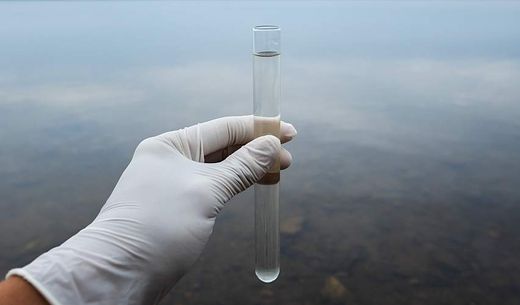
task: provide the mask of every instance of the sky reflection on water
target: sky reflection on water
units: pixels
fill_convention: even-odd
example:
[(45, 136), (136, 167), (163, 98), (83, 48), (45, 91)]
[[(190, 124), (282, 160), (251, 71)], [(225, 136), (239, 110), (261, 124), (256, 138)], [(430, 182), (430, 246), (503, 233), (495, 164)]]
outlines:
[[(255, 280), (253, 272), (251, 191), (234, 199), (218, 220), (214, 234), (200, 262), (163, 304), (297, 303), (420, 304), (491, 303), (513, 304), (520, 301), (519, 225), (520, 175), (520, 40), (520, 5), (513, 3), (338, 3), (237, 3), (233, 2), (119, 3), (10, 3), (0, 3), (0, 39), (7, 48), (0, 49), (0, 233), (0, 272), (29, 261), (43, 251), (59, 243), (92, 220), (108, 195), (141, 139), (219, 116), (250, 113), (252, 108), (250, 42), (252, 25), (269, 22), (283, 27), (283, 117), (298, 126), (298, 139), (288, 145), (294, 156), (294, 165), (282, 175), (282, 223), (297, 222), (296, 228), (282, 235), (282, 275), (274, 285), (264, 286)], [(339, 299), (332, 299), (322, 288), (332, 276), (346, 288)]]

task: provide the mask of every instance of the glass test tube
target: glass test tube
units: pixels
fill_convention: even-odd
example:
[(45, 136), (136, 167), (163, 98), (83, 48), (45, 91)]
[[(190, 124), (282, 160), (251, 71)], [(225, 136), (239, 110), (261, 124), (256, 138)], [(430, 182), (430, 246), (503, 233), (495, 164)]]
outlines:
[[(280, 138), (280, 30), (278, 26), (265, 25), (253, 28), (254, 41), (253, 48), (253, 70), (254, 136), (273, 135)], [(279, 158), (277, 162), (259, 182), (254, 186), (255, 198), (255, 249), (256, 253), (255, 272), (260, 280), (267, 283), (274, 281), (278, 276), (280, 271), (279, 260), (279, 194), (280, 166)]]

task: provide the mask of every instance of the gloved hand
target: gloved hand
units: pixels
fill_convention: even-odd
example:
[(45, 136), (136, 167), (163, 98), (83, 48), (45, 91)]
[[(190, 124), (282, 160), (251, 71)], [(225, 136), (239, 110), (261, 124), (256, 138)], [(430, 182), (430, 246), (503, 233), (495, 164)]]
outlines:
[[(280, 146), (280, 140), (273, 136), (264, 136), (253, 140), (253, 125), (252, 116), (222, 118), (146, 139), (139, 144), (130, 163), (122, 175), (111, 195), (93, 222), (61, 245), (45, 253), (23, 268), (11, 270), (7, 276), (18, 275), (30, 282), (52, 305), (87, 304), (156, 304), (187, 271), (200, 255), (212, 231), (216, 217), (227, 201), (259, 180), (280, 156), (281, 168), (288, 167), (291, 161), (291, 155)], [(297, 134), (291, 124), (281, 123), (281, 142), (288, 141)], [(226, 154), (240, 144), (246, 144), (230, 155)], [(205, 156), (219, 163), (204, 163)]]

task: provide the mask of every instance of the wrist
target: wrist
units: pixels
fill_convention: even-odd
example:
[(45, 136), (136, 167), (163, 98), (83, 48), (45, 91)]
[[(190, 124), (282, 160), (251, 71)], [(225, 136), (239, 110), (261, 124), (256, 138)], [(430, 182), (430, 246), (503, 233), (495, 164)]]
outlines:
[(0, 304), (7, 305), (29, 304), (34, 305), (48, 305), (49, 303), (39, 291), (32, 285), (26, 280), (19, 276), (13, 276), (8, 277), (4, 282), (0, 282)]

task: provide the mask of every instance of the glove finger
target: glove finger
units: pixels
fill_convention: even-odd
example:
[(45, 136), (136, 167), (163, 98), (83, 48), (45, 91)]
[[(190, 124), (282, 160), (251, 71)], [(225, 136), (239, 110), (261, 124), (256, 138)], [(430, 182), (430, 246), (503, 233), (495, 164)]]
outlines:
[(279, 139), (271, 135), (267, 135), (256, 139), (243, 146), (238, 150), (223, 161), (215, 165), (214, 170), (214, 180), (218, 184), (222, 197), (228, 200), (235, 195), (243, 191), (262, 178), (265, 174), (275, 163), (278, 158), (280, 151), (280, 143)]
[[(242, 145), (249, 142), (254, 138), (253, 131), (253, 115), (247, 116), (237, 116), (220, 118), (199, 124), (202, 138), (204, 154), (208, 155), (233, 145)], [(282, 144), (289, 141), (296, 136), (297, 132), (295, 128), (290, 124), (282, 121), (280, 128), (280, 137)], [(189, 129), (196, 128), (196, 125), (188, 128)]]
[(283, 170), (288, 168), (291, 164), (293, 159), (291, 154), (289, 151), (282, 147), (280, 151), (280, 169)]
[[(215, 163), (220, 162), (224, 160), (242, 147), (242, 145), (235, 145), (219, 150), (206, 156), (205, 157), (205, 163)], [(282, 147), (280, 151), (280, 169), (283, 170), (287, 168), (291, 165), (293, 157), (289, 151)]]
[[(227, 148), (238, 145), (239, 147), (253, 139), (253, 115), (245, 116), (224, 117), (202, 123), (178, 130), (167, 132), (156, 137), (180, 151), (183, 155), (192, 160), (200, 162), (204, 162), (207, 156), (209, 156), (209, 162), (219, 162), (225, 159), (233, 149)], [(296, 129), (291, 124), (281, 121), (280, 134), (281, 142), (284, 143), (293, 139), (297, 133)]]

